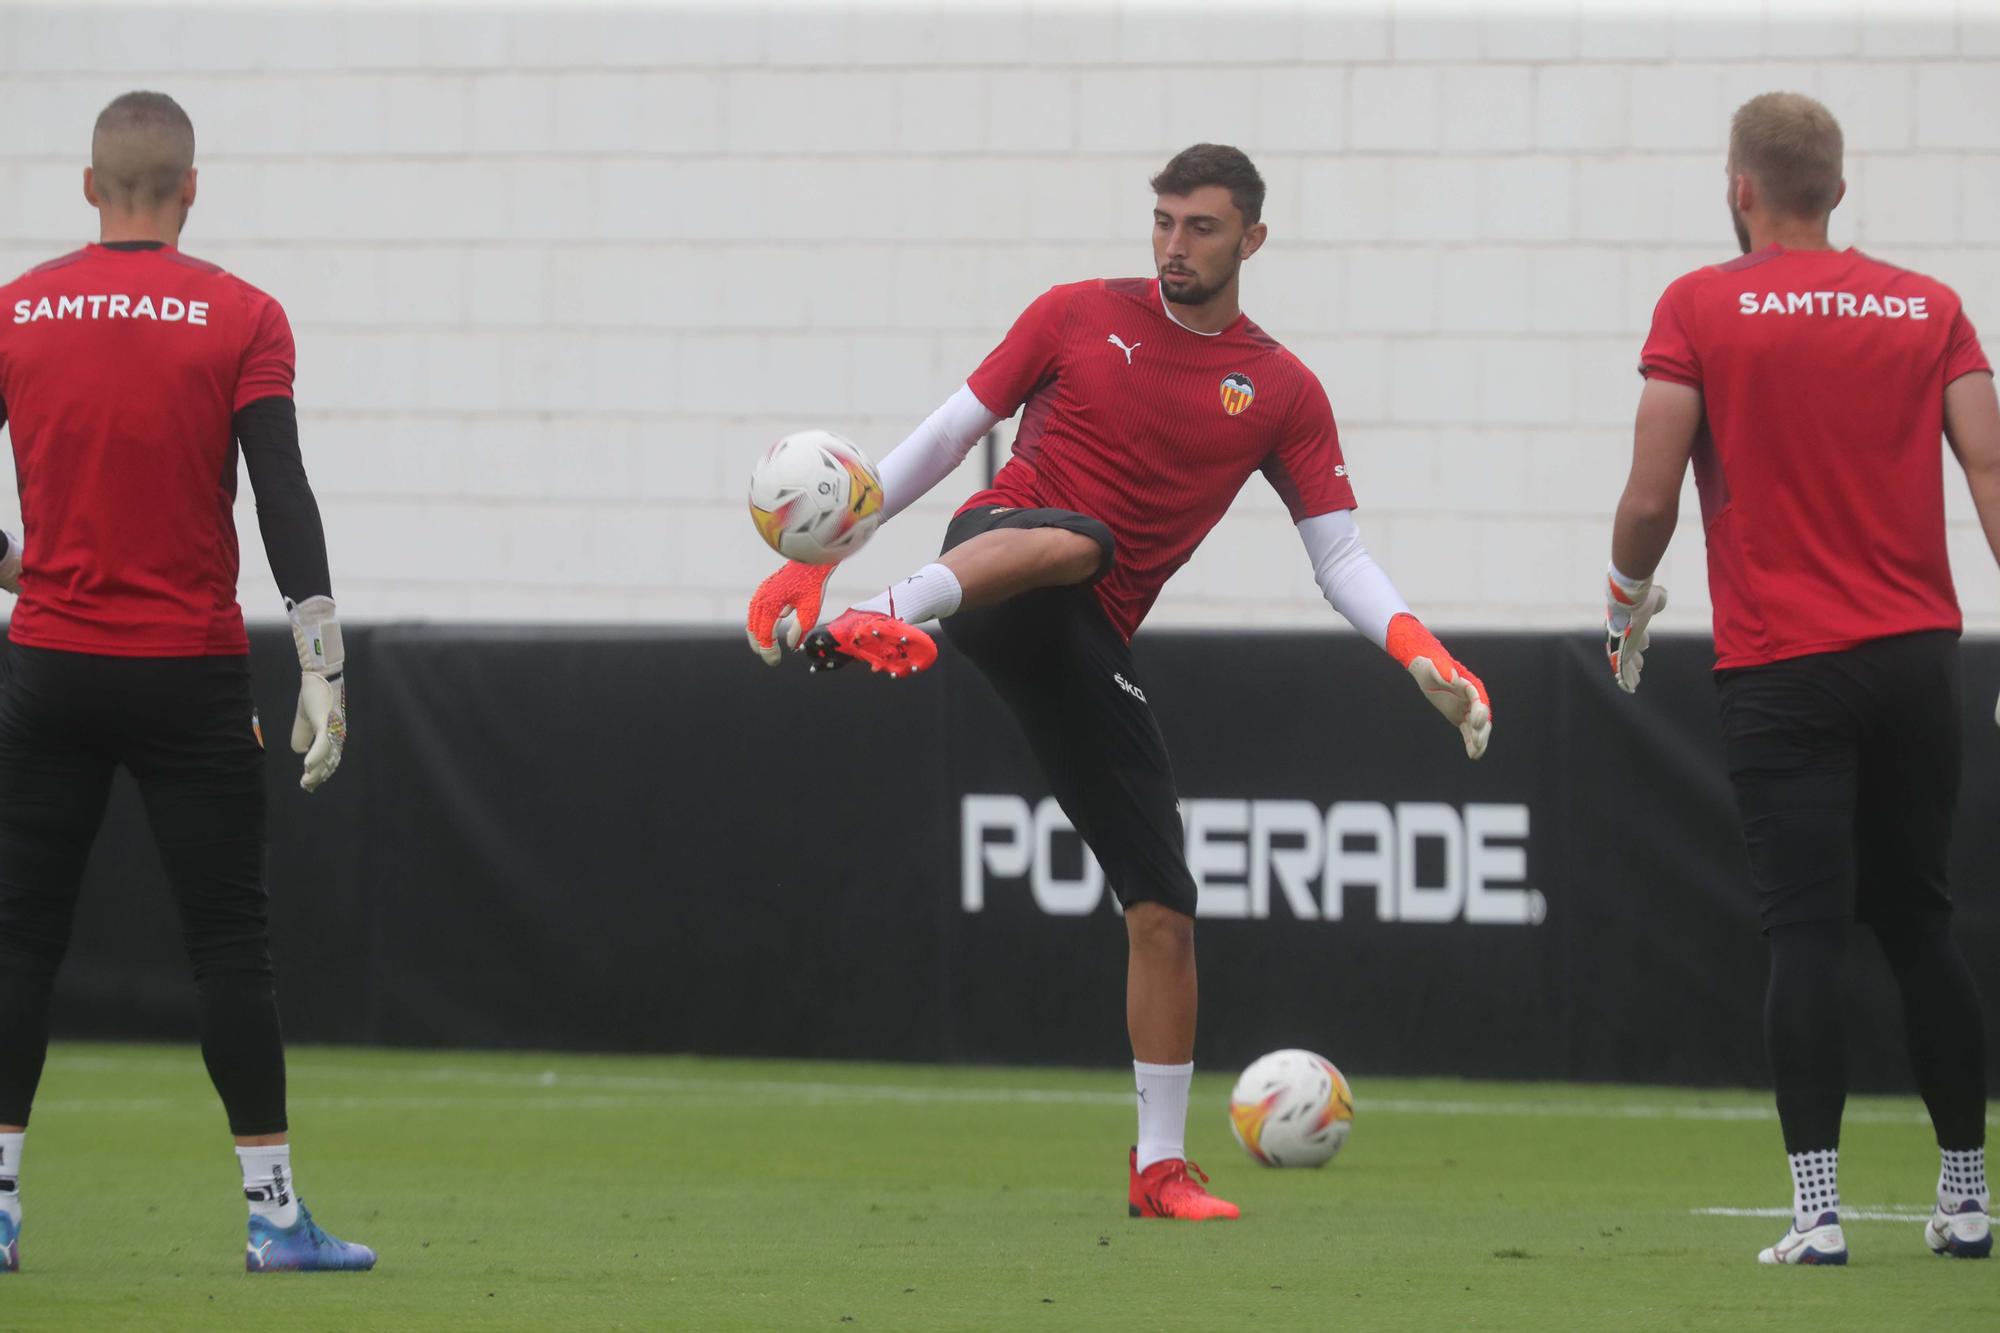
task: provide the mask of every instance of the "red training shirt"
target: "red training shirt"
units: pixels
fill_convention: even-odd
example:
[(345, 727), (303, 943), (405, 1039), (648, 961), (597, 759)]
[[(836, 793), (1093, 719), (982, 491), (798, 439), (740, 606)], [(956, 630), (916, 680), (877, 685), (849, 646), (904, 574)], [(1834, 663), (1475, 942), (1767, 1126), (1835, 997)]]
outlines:
[(115, 250), (94, 244), (40, 266), (0, 289), (0, 402), (11, 430), (25, 530), (22, 588), (9, 633), (13, 641), (45, 648), (114, 656), (210, 656), (248, 653), (237, 593), (239, 558), (233, 514), (237, 464), (232, 415), (257, 399), (292, 394), (295, 355), (292, 334), (279, 303), (245, 282), (175, 249)]
[(1010, 459), (992, 484), (958, 511), (993, 505), (1065, 508), (1103, 521), (1117, 538), (1117, 565), (1095, 588), (1108, 618), (1129, 640), (1172, 574), (1184, 565), (1253, 472), (1262, 470), (1297, 520), (1355, 506), (1327, 396), (1313, 372), (1244, 316), (1212, 337), (1187, 329), (1168, 316), (1155, 279), (1117, 279), (1056, 286), (1034, 301), (968, 380), (971, 391), (990, 410), (1004, 417), (1026, 405)]
[(1856, 251), (1793, 251), (1775, 247), (1678, 278), (1659, 300), (1640, 373), (1701, 390), (1707, 419), (1692, 455), (1706, 537), (1718, 669), (1763, 664), (1916, 631), (1963, 628), (1947, 558), (1942, 469), (1943, 390), (1953, 379), (1990, 368), (1955, 292), (1926, 276), (1879, 262)]

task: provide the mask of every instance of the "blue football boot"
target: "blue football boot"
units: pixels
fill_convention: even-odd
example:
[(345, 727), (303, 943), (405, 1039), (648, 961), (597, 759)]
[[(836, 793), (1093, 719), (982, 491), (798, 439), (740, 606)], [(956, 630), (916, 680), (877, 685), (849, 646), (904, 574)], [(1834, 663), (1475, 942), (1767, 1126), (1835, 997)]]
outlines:
[(280, 1228), (254, 1214), (249, 1220), (246, 1266), (248, 1272), (367, 1271), (374, 1266), (377, 1256), (371, 1248), (343, 1241), (320, 1229), (301, 1200), (298, 1219), (291, 1228)]
[(19, 1227), (8, 1214), (0, 1211), (0, 1273), (18, 1272), (19, 1268)]

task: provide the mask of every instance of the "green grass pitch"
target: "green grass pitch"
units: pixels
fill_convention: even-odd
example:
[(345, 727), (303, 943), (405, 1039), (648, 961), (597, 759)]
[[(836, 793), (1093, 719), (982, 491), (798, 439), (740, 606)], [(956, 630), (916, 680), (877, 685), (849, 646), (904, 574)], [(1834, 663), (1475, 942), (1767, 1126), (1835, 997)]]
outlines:
[(1374, 1079), (1352, 1070), (1360, 1115), (1345, 1153), (1323, 1171), (1267, 1171), (1247, 1161), (1228, 1136), (1224, 1074), (1197, 1079), (1189, 1147), (1246, 1215), (1240, 1223), (1176, 1224), (1128, 1220), (1123, 1196), (1131, 1117), (1120, 1071), (958, 1069), (646, 1058), (301, 1050), (291, 1056), (295, 1165), (305, 1198), (329, 1228), (381, 1251), (372, 1275), (245, 1275), (242, 1208), (222, 1116), (193, 1049), (62, 1045), (52, 1055), (25, 1155), (23, 1273), (0, 1279), (0, 1328), (31, 1329), (1115, 1329), (1991, 1328), (2000, 1312), (2000, 1264), (1937, 1260), (1920, 1238), (1937, 1159), (1918, 1103), (1905, 1098), (1851, 1101), (1842, 1171), (1853, 1263), (1847, 1270), (1759, 1269), (1753, 1256), (1784, 1223), (1698, 1211), (1779, 1206), (1790, 1198), (1768, 1098), (1755, 1093)]

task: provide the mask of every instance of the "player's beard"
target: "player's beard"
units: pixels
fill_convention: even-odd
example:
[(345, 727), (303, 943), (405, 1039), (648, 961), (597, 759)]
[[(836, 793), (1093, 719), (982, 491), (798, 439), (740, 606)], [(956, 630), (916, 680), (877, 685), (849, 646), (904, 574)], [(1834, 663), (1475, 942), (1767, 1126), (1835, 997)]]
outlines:
[[(1197, 274), (1169, 275), (1164, 269), (1159, 273), (1161, 294), (1168, 303), (1195, 306), (1204, 304), (1215, 298), (1233, 279), (1240, 264), (1238, 260), (1214, 283), (1202, 284)], [(1178, 280), (1182, 285), (1173, 288), (1168, 285), (1171, 280)]]

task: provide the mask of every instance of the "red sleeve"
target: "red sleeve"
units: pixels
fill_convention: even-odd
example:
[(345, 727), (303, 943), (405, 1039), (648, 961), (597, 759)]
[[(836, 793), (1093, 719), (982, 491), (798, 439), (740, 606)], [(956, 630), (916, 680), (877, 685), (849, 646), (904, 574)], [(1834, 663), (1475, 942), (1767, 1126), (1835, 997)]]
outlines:
[(293, 336), (287, 318), (278, 302), (258, 293), (252, 307), (252, 330), (242, 357), (232, 411), (239, 411), (253, 402), (275, 396), (292, 397), (296, 357)]
[(1355, 507), (1356, 501), (1339, 444), (1337, 429), (1326, 393), (1316, 376), (1301, 368), (1304, 384), (1275, 449), (1262, 464), (1263, 473), (1285, 503), (1295, 523), (1311, 517)]
[(1966, 317), (1961, 307), (1955, 315), (1947, 343), (1944, 381), (1948, 384), (1966, 374), (1991, 370), (1991, 366), (1984, 354), (1973, 326)]
[(1001, 343), (990, 353), (968, 379), (968, 386), (988, 409), (1003, 418), (1011, 416), (1038, 386), (1055, 376), (1071, 288), (1058, 286), (1042, 294), (1020, 315)]
[(1670, 285), (1657, 304), (1650, 333), (1643, 349), (1639, 371), (1644, 377), (1664, 380), (1700, 389), (1702, 385), (1700, 362), (1687, 327), (1683, 299), (1687, 289), (1683, 281)]

